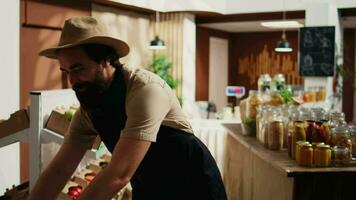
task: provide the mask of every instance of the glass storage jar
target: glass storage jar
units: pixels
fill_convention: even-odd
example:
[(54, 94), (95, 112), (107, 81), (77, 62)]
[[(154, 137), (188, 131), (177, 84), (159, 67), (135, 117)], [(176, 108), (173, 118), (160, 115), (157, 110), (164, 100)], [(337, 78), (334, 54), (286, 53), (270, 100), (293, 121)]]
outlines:
[(261, 103), (262, 105), (262, 99), (259, 93), (255, 90), (251, 90), (250, 89), (248, 98), (246, 98), (246, 109), (245, 107), (246, 112), (246, 116), (243, 118), (242, 119), (242, 133), (243, 135), (256, 136), (256, 122), (257, 108)]
[(325, 101), (326, 97), (326, 91), (325, 87), (321, 86), (322, 87), (318, 87), (317, 97), (317, 101)]
[(299, 165), (307, 167), (312, 167), (313, 165), (313, 149), (311, 144), (308, 144), (304, 143), (306, 144), (301, 144), (299, 148), (299, 157), (298, 161), (297, 161)]
[(342, 126), (347, 124), (345, 120), (345, 114), (342, 112), (331, 112), (329, 115), (330, 122), (329, 124), (329, 128), (331, 129), (336, 127), (337, 126)]
[(281, 150), (283, 147), (284, 127), (283, 119), (282, 118), (278, 109), (275, 109), (272, 114), (272, 115), (269, 120), (268, 125), (268, 148), (272, 150)]
[(288, 145), (288, 154), (292, 159), (292, 148), (294, 133), (294, 129), (295, 123), (297, 120), (298, 111), (295, 110), (290, 112), (290, 118), (287, 127), (287, 131), (288, 137), (287, 135)]
[(250, 118), (256, 118), (257, 112), (257, 107), (261, 104), (263, 103), (262, 98), (259, 92), (255, 90), (250, 90), (249, 93), (249, 95), (247, 99), (247, 110), (246, 116)]
[(315, 152), (318, 145), (322, 145), (326, 143), (320, 142), (312, 142), (314, 143), (310, 143), (312, 144), (313, 152), (314, 152), (313, 163), (315, 163)]
[(296, 145), (295, 158), (297, 163), (301, 162), (300, 161), (300, 147), (305, 144), (310, 144), (309, 142), (305, 141), (298, 141)]
[(306, 140), (310, 142), (314, 141), (313, 140), (313, 133), (315, 129), (315, 122), (314, 117), (312, 112), (307, 118), (306, 121), (306, 129), (305, 127), (306, 135)]
[(305, 122), (303, 121), (295, 121), (294, 124), (294, 130), (292, 140), (292, 145), (291, 149), (292, 159), (294, 159), (296, 158), (296, 154), (297, 142), (301, 141), (304, 142), (306, 141), (305, 124)]
[(342, 126), (338, 126), (332, 129), (332, 137), (331, 142), (332, 146), (339, 146), (346, 147), (350, 149), (350, 156), (352, 156), (352, 143), (349, 127), (344, 125)]
[(263, 105), (259, 105), (256, 109), (257, 110), (256, 121), (256, 139), (261, 142), (261, 128), (263, 113), (264, 109)]
[(323, 144), (319, 144), (318, 146), (317, 144), (315, 151), (314, 150), (314, 155), (315, 159), (314, 159), (316, 168), (317, 167), (326, 167), (330, 166), (331, 162), (331, 150), (330, 145)]
[(271, 86), (271, 80), (272, 80), (269, 74), (263, 74), (259, 76), (257, 84), (258, 84), (258, 91), (265, 92), (265, 91), (269, 91)]
[(284, 89), (285, 87), (285, 78), (283, 74), (279, 73), (279, 74), (274, 75), (272, 83), (273, 83), (272, 86), (272, 90), (278, 91)]
[(285, 104), (281, 106), (281, 117), (283, 121), (284, 127), (283, 145), (283, 148), (288, 148), (288, 126), (290, 119), (290, 115), (289, 113), (290, 109), (288, 105)]
[(351, 159), (350, 154), (351, 151), (350, 150), (348, 147), (340, 146), (334, 146), (332, 149), (332, 162), (334, 165), (335, 166), (345, 166), (349, 164)]
[(266, 106), (266, 109), (263, 114), (261, 126), (261, 138), (262, 142), (267, 149), (268, 147), (268, 124), (273, 112), (273, 110), (274, 108), (270, 106)]

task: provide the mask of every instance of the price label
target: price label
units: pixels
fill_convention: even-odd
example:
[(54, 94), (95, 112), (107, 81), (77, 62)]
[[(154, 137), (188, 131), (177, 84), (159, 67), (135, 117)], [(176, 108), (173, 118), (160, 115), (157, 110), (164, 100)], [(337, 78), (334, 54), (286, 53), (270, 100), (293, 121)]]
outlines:
[(240, 98), (244, 96), (245, 94), (245, 87), (241, 86), (227, 86), (225, 90), (226, 91), (226, 95), (229, 96), (234, 96), (238, 98)]

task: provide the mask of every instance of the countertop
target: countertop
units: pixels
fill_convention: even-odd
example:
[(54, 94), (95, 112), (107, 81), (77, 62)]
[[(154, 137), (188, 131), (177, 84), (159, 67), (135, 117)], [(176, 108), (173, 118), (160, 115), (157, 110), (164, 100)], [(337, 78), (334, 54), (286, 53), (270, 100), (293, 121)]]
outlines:
[(289, 177), (294, 177), (300, 175), (320, 173), (351, 173), (356, 174), (356, 161), (352, 161), (348, 166), (342, 167), (312, 168), (298, 166), (295, 160), (293, 160), (289, 157), (286, 149), (279, 151), (272, 151), (264, 147), (261, 143), (257, 141), (255, 137), (247, 136), (242, 135), (241, 124), (239, 123), (235, 123), (223, 122), (222, 124), (227, 130), (230, 135), (263, 160), (268, 163), (281, 173)]

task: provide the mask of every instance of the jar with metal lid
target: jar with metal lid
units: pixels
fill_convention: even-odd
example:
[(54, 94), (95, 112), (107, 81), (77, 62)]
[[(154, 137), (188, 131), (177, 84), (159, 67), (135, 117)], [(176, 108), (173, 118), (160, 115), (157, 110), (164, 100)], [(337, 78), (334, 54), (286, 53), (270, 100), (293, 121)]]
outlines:
[(276, 90), (278, 91), (285, 88), (285, 78), (283, 74), (279, 73), (279, 74), (274, 75), (272, 82), (273, 83), (272, 86), (273, 84), (272, 90)]
[(330, 122), (329, 127), (331, 129), (336, 127), (337, 126), (342, 126), (347, 124), (345, 120), (345, 114), (342, 112), (331, 112), (329, 115)]
[(326, 143), (329, 139), (330, 141), (330, 132), (325, 122), (329, 121), (328, 120), (328, 114), (321, 108), (314, 108), (313, 111), (314, 124), (312, 132), (311, 140), (312, 144), (313, 142), (318, 143), (322, 142)]
[(339, 126), (332, 129), (332, 137), (331, 142), (332, 146), (339, 146), (346, 147), (350, 149), (350, 156), (352, 156), (352, 144), (351, 137), (350, 133), (349, 128), (348, 126)]
[(268, 148), (272, 150), (281, 150), (283, 147), (284, 128), (284, 125), (282, 117), (279, 115), (280, 113), (276, 108), (273, 112), (271, 117), (268, 123)]
[(306, 140), (310, 142), (314, 141), (313, 140), (313, 133), (315, 129), (315, 117), (314, 112), (311, 111), (311, 112), (304, 113), (304, 116), (303, 117), (306, 124), (305, 130), (306, 134)]
[(330, 145), (322, 144), (320, 144), (316, 146), (316, 148), (314, 152), (314, 157), (315, 166), (318, 167), (326, 167), (330, 166), (331, 162), (331, 150)]
[(296, 144), (295, 156), (295, 160), (296, 160), (298, 164), (300, 160), (300, 147), (305, 144), (310, 144), (309, 142), (305, 141), (298, 141)]
[(349, 148), (348, 147), (340, 146), (334, 146), (332, 149), (332, 161), (335, 167), (336, 166), (344, 166), (349, 164), (351, 159), (350, 152), (351, 152)]
[(259, 76), (257, 84), (258, 84), (258, 91), (264, 92), (270, 90), (271, 80), (272, 80), (269, 74), (263, 74)]
[(299, 148), (299, 154), (298, 158), (299, 158), (297, 161), (299, 165), (308, 167), (312, 167), (313, 165), (313, 149), (311, 144), (308, 144), (304, 143), (306, 144), (301, 144)]
[(294, 124), (294, 128), (292, 140), (292, 144), (291, 149), (292, 159), (295, 159), (296, 157), (297, 142), (301, 141), (304, 142), (306, 141), (305, 124), (305, 122), (303, 121), (295, 121)]

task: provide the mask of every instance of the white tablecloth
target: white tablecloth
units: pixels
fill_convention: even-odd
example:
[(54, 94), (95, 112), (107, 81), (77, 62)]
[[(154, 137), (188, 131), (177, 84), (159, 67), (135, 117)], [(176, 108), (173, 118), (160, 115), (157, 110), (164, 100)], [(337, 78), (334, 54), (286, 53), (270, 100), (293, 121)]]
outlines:
[(224, 165), (225, 149), (226, 139), (227, 133), (225, 128), (221, 125), (222, 121), (220, 120), (207, 120), (201, 119), (203, 120), (190, 120), (190, 122), (194, 131), (194, 134), (206, 145), (210, 151), (216, 162), (221, 174), (223, 175), (224, 173)]

